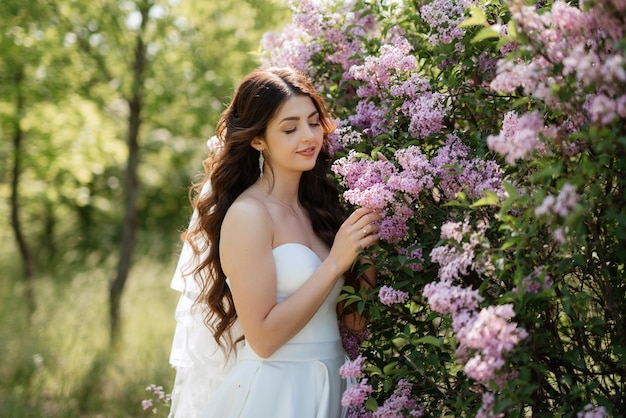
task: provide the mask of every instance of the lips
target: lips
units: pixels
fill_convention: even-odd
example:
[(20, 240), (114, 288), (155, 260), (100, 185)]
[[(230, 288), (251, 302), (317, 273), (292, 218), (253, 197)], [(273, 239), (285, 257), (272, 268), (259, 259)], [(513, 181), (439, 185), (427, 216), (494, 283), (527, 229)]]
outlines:
[(312, 147), (309, 147), (300, 151), (297, 151), (298, 154), (309, 157), (315, 155), (316, 149), (313, 145)]

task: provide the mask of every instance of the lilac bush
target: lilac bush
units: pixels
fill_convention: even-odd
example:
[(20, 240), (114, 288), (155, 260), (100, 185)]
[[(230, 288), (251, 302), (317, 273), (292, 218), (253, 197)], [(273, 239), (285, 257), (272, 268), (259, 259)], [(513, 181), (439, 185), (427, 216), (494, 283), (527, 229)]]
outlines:
[(359, 205), (382, 211), (381, 243), (368, 253), (379, 272), (378, 286), (370, 291), (345, 288), (343, 298), (371, 318), (367, 332), (343, 336), (351, 361), (341, 373), (359, 382), (343, 395), (351, 417), (469, 416), (487, 417), (620, 416), (626, 409), (626, 273), (626, 40), (626, 2), (622, 0), (594, 0), (571, 4), (559, 0), (529, 4), (519, 0), (483, 2), (472, 0), (292, 0), (293, 21), (283, 31), (266, 34), (261, 45), (264, 65), (290, 65), (308, 73), (337, 116), (338, 128), (331, 139), (336, 158), (332, 168), (348, 211)]

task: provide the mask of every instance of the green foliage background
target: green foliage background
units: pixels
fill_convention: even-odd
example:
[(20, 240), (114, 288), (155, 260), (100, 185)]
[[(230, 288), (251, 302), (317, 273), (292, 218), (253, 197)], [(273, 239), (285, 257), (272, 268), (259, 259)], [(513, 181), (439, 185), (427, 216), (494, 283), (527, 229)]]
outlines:
[[(92, 416), (121, 417), (152, 415), (142, 411), (141, 400), (151, 395), (144, 390), (151, 382), (166, 385), (174, 381), (167, 361), (174, 325), (173, 314), (177, 297), (168, 287), (178, 249), (178, 234), (189, 218), (188, 188), (201, 170), (209, 136), (237, 81), (259, 63), (257, 57), (261, 34), (282, 24), (290, 14), (282, 0), (244, 1), (86, 0), (0, 1), (0, 216), (0, 404), (0, 417), (83, 417)], [(124, 201), (122, 187), (125, 168), (128, 102), (133, 92), (133, 58), (138, 39), (142, 8), (149, 10), (142, 35), (148, 58), (140, 87), (144, 93), (140, 141), (139, 234), (135, 260), (124, 294), (122, 343), (112, 352), (108, 344), (108, 286), (115, 269)], [(36, 310), (32, 317), (26, 306), (23, 268), (10, 223), (10, 198), (15, 158), (20, 162), (18, 193), (19, 214), (25, 240), (33, 256)], [(19, 131), (22, 135), (21, 154), (16, 156), (12, 140)]]

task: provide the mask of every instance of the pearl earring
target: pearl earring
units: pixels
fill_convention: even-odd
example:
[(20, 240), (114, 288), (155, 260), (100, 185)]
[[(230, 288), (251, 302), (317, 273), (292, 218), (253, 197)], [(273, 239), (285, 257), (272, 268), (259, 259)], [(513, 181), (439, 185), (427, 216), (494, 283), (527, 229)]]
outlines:
[(262, 151), (260, 151), (259, 158), (259, 164), (260, 176), (258, 177), (262, 178), (264, 173), (264, 157)]

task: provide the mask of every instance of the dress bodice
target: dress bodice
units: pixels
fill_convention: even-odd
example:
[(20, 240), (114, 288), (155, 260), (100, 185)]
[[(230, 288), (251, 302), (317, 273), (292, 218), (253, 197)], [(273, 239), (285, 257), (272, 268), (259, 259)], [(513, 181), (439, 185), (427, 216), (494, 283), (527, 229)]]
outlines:
[[(273, 254), (275, 262), (277, 289), (277, 302), (279, 303), (296, 291), (310, 278), (322, 262), (315, 252), (306, 246), (298, 243), (285, 243), (273, 249)], [(336, 303), (344, 280), (338, 280), (334, 287), (321, 306), (306, 326), (288, 342), (291, 343), (328, 342), (340, 339), (337, 322)]]

